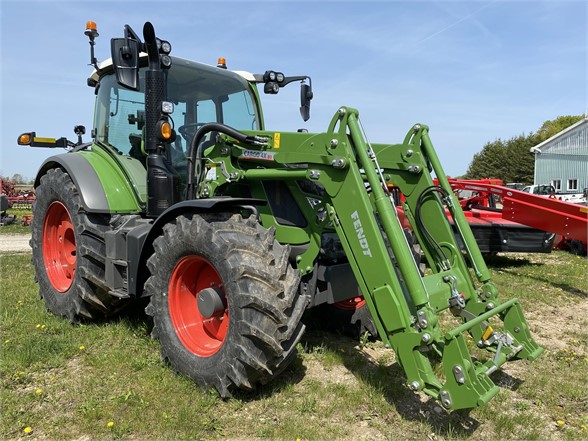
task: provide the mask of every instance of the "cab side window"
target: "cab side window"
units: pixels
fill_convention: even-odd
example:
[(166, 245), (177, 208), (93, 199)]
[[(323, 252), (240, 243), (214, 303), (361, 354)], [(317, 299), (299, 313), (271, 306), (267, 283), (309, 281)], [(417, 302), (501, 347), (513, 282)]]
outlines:
[(144, 111), (144, 93), (140, 91), (134, 91), (119, 87), (113, 75), (102, 78), (98, 93), (97, 108), (95, 114), (96, 141), (115, 147), (121, 154), (141, 158), (141, 144), (143, 128), (145, 122)]

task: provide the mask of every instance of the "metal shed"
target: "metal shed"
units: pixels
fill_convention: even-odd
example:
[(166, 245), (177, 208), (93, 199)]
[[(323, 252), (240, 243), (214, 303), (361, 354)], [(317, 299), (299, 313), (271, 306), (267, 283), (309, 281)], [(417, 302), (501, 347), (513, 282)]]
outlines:
[(529, 150), (535, 154), (534, 185), (548, 184), (553, 185), (559, 194), (582, 193), (588, 186), (588, 116), (581, 120), (534, 147)]

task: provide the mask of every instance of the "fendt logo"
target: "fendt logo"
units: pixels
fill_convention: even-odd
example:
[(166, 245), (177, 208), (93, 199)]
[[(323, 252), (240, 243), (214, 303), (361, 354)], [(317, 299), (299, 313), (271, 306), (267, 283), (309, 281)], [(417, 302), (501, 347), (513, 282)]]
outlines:
[(353, 222), (360, 245), (363, 250), (363, 254), (372, 257), (371, 251), (367, 240), (364, 234), (364, 230), (357, 211), (356, 211), (350, 215)]

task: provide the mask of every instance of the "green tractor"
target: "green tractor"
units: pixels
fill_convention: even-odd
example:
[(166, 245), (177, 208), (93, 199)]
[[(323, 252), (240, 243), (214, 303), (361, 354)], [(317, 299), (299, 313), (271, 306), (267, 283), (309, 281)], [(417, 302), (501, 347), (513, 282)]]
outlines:
[[(83, 127), (77, 126), (78, 142), (38, 137), (32, 132), (19, 136), (19, 145), (68, 148), (68, 152), (50, 157), (42, 164), (35, 181), (37, 199), (32, 228), (33, 261), (40, 294), (48, 310), (75, 322), (101, 319), (143, 302), (154, 323), (153, 336), (160, 341), (162, 355), (174, 369), (226, 397), (236, 390), (250, 390), (275, 378), (294, 358), (305, 327), (301, 320), (306, 309), (318, 307), (323, 320), (348, 320), (347, 325), (369, 331), (394, 350), (411, 390), (426, 392), (449, 410), (485, 405), (499, 390), (489, 376), (507, 361), (536, 359), (543, 351), (533, 340), (517, 298), (502, 302), (464, 216), (441, 167), (425, 125), (414, 125), (400, 144), (369, 144), (355, 108), (339, 107), (324, 133), (286, 132), (265, 129), (257, 87), (272, 95), (291, 82), (301, 83), (301, 116), (307, 121), (313, 95), (309, 76), (288, 76), (272, 70), (260, 75), (227, 70), (223, 62), (210, 66), (170, 56), (171, 44), (156, 37), (152, 24), (144, 24), (142, 40), (127, 24), (123, 38), (111, 39), (112, 60), (99, 64), (94, 57), (95, 24), (88, 22), (93, 72), (87, 83), (97, 94), (92, 142), (82, 143)], [(449, 223), (444, 209), (448, 208), (454, 221)], [(423, 272), (421, 256), (428, 268)]]

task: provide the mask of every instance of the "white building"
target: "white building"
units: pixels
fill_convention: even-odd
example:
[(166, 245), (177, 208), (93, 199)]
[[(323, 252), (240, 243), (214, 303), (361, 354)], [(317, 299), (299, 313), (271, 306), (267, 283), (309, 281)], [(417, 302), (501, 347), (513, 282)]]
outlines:
[(588, 116), (534, 147), (529, 150), (535, 154), (534, 185), (550, 184), (554, 186), (557, 193), (582, 193), (584, 189), (588, 187)]

